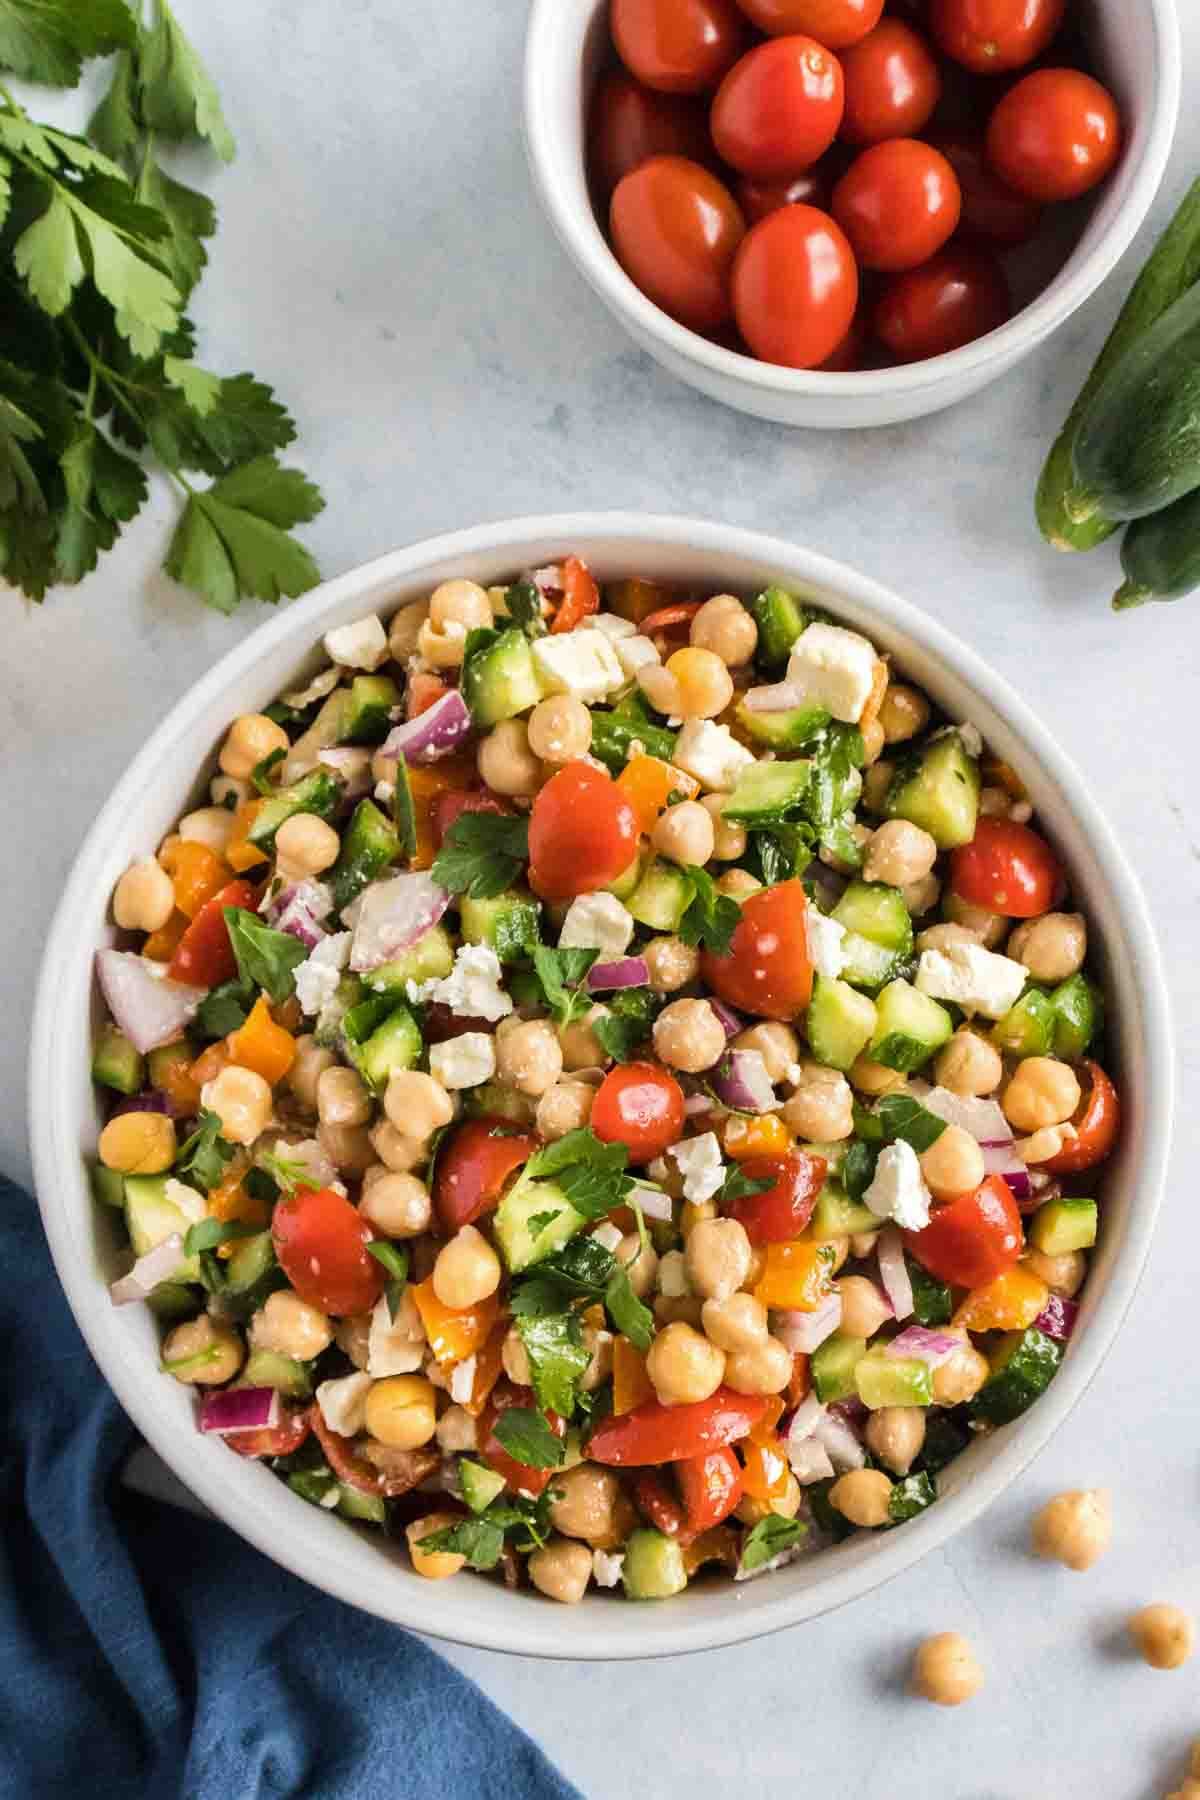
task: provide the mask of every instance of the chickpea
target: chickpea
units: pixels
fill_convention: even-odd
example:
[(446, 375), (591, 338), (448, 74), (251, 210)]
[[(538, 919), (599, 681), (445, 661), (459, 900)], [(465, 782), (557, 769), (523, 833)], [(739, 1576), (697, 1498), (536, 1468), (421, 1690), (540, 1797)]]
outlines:
[(699, 1330), (702, 1320), (703, 1302), (696, 1296), (669, 1296), (661, 1294), (654, 1299), (653, 1308), (656, 1322), (660, 1327), (677, 1323), (685, 1324)]
[(356, 1126), (366, 1124), (371, 1118), (373, 1107), (372, 1097), (356, 1071), (338, 1064), (325, 1070), (317, 1079), (317, 1113), (322, 1124), (342, 1126)]
[(563, 1051), (553, 1026), (546, 1020), (521, 1021), (514, 1016), (503, 1021), (496, 1034), (497, 1076), (500, 1081), (534, 1098), (541, 1097), (558, 1082), (564, 1067)]
[(696, 1223), (686, 1241), (685, 1261), (689, 1282), (693, 1291), (707, 1299), (724, 1301), (737, 1293), (749, 1269), (751, 1247), (744, 1227), (737, 1219), (713, 1217)]
[(923, 1642), (918, 1651), (914, 1668), (914, 1689), (922, 1697), (941, 1706), (957, 1706), (972, 1698), (984, 1685), (984, 1673), (967, 1639), (958, 1633), (940, 1633)]
[(761, 889), (763, 884), (747, 871), (739, 868), (729, 870), (718, 879), (715, 884), (717, 891), (725, 897), (736, 900), (739, 904)]
[(441, 670), (455, 669), (461, 666), (465, 651), (467, 628), (454, 621), (447, 621), (445, 625), (439, 628), (428, 617), (419, 628), (417, 639), (417, 654), (431, 667)]
[(662, 1405), (685, 1404), (708, 1399), (722, 1383), (726, 1364), (726, 1356), (688, 1323), (675, 1322), (667, 1325), (655, 1338), (646, 1356), (646, 1372)]
[(872, 1060), (864, 1055), (860, 1055), (848, 1071), (848, 1078), (854, 1089), (873, 1098), (901, 1090), (906, 1086), (906, 1079), (904, 1075)]
[[(390, 1077), (384, 1097), (384, 1109), (388, 1118), (398, 1131), (420, 1143), (426, 1143), (435, 1131), (450, 1123), (454, 1115), (454, 1104), (446, 1090), (430, 1076), (418, 1071), (394, 1071)], [(380, 1159), (395, 1167), (380, 1148)]]
[(494, 793), (512, 797), (529, 797), (537, 793), (543, 779), (541, 762), (531, 747), (525, 722), (515, 719), (500, 721), (480, 742), (477, 753), (477, 764), (480, 777)]
[(899, 888), (927, 877), (937, 860), (937, 844), (927, 831), (903, 819), (890, 819), (877, 828), (871, 838), (863, 868), (863, 878), (869, 882), (880, 882)]
[(781, 1116), (786, 1126), (798, 1136), (816, 1142), (836, 1142), (848, 1138), (853, 1133), (853, 1094), (847, 1078), (837, 1071), (807, 1060), (801, 1067), (801, 1080), (783, 1107)]
[(614, 1251), (615, 1258), (625, 1266), (633, 1292), (639, 1298), (644, 1298), (653, 1288), (659, 1272), (659, 1257), (652, 1244), (647, 1243), (644, 1247), (637, 1232), (624, 1235)]
[(276, 835), (275, 846), (277, 866), (280, 870), (302, 878), (319, 874), (332, 867), (340, 854), (341, 842), (337, 833), (327, 822), (311, 814), (297, 813), (283, 822)]
[(924, 1408), (897, 1406), (884, 1408), (870, 1413), (865, 1432), (868, 1449), (899, 1478), (905, 1477), (923, 1446), (926, 1433), (926, 1421)]
[(676, 936), (663, 936), (651, 939), (642, 952), (649, 970), (649, 985), (658, 993), (674, 992), (695, 980), (699, 970), (699, 951)]
[(1151, 1667), (1162, 1670), (1172, 1670), (1179, 1667), (1189, 1659), (1194, 1650), (1195, 1628), (1193, 1618), (1178, 1606), (1157, 1602), (1142, 1609), (1129, 1620), (1130, 1635), (1144, 1659)]
[(921, 918), (933, 911), (941, 896), (941, 883), (937, 876), (932, 873), (915, 882), (905, 884), (900, 890), (907, 910), (913, 918)]
[(465, 1566), (465, 1557), (458, 1553), (422, 1551), (418, 1547), (422, 1540), (461, 1523), (460, 1515), (448, 1512), (433, 1512), (411, 1522), (404, 1528), (414, 1572), (427, 1579), (440, 1580), (456, 1574)]
[(478, 1445), (478, 1433), (475, 1419), (461, 1405), (451, 1404), (438, 1420), (435, 1436), (438, 1446), (445, 1456), (475, 1450)]
[(1001, 1105), (1006, 1117), (1020, 1131), (1031, 1133), (1045, 1127), (1060, 1124), (1070, 1119), (1080, 1102), (1081, 1092), (1078, 1080), (1068, 1064), (1049, 1057), (1028, 1057), (1020, 1063), (1001, 1097)]
[(724, 1028), (708, 1000), (684, 999), (669, 1003), (659, 1015), (653, 1027), (653, 1041), (656, 1054), (669, 1067), (696, 1074), (711, 1067), (723, 1056), (727, 1042)]
[(454, 579), (441, 584), (433, 591), (429, 606), (429, 621), (436, 630), (443, 632), (448, 624), (460, 625), (466, 630), (490, 628), (493, 623), (493, 609), (487, 592), (475, 582), (464, 579)]
[(154, 858), (143, 858), (130, 866), (118, 881), (113, 897), (113, 914), (115, 922), (121, 929), (153, 933), (165, 926), (174, 911), (174, 888), (170, 877)]
[(436, 1394), (431, 1382), (421, 1376), (409, 1374), (393, 1376), (375, 1382), (367, 1394), (365, 1405), (366, 1427), (371, 1436), (390, 1448), (413, 1449), (421, 1447), (433, 1438), (436, 1426)]
[(682, 1206), (679, 1223), (679, 1230), (686, 1246), (697, 1226), (716, 1219), (718, 1210), (715, 1200), (709, 1200), (701, 1202), (685, 1201)]
[(611, 1376), (613, 1367), (613, 1333), (601, 1327), (586, 1322), (582, 1329), (583, 1346), (589, 1352), (590, 1360), (581, 1377), (581, 1385), (584, 1391), (592, 1392)]
[(1077, 973), (1083, 966), (1087, 948), (1087, 927), (1081, 914), (1048, 913), (1017, 925), (1010, 938), (1004, 954), (1025, 965), (1034, 981), (1058, 984)]
[(248, 780), (235, 778), (219, 773), (209, 784), (209, 794), (211, 802), (232, 814), (238, 807), (254, 796), (252, 784)]
[(637, 669), (636, 680), (639, 688), (653, 709), (669, 717), (682, 717), (683, 697), (678, 681), (666, 667), (658, 663), (648, 663)]
[(539, 702), (529, 717), (527, 731), (529, 748), (533, 755), (550, 764), (561, 765), (586, 756), (590, 750), (592, 734), (592, 719), (587, 707), (577, 698), (567, 695), (556, 695)]
[(658, 1277), (659, 1292), (666, 1297), (678, 1297), (692, 1294), (686, 1267), (685, 1252), (674, 1248), (662, 1255), (659, 1260)]
[(960, 1026), (937, 1056), (934, 1066), (935, 1082), (961, 1096), (980, 1097), (994, 1093), (1003, 1078), (1003, 1060), (993, 1045), (967, 1026)]
[(761, 1055), (768, 1077), (773, 1084), (783, 1083), (800, 1059), (799, 1039), (791, 1027), (783, 1023), (771, 1021), (760, 1023), (743, 1031), (732, 1040), (731, 1048), (756, 1051)]
[(935, 1199), (948, 1199), (958, 1195), (973, 1193), (984, 1180), (986, 1169), (983, 1153), (977, 1140), (961, 1127), (948, 1124), (933, 1144), (919, 1156), (919, 1163), (926, 1183)]
[(734, 692), (733, 682), (725, 662), (711, 650), (690, 647), (676, 651), (668, 660), (664, 668), (677, 684), (681, 704), (678, 716), (688, 719), (713, 719), (726, 710), (732, 701)]
[(725, 794), (710, 794), (703, 797), (700, 803), (709, 814), (714, 825), (714, 844), (712, 858), (719, 861), (735, 861), (745, 853), (748, 843), (746, 828), (742, 824), (724, 819), (723, 810), (729, 796)]
[(300, 1361), (309, 1361), (322, 1353), (333, 1340), (333, 1327), (326, 1314), (291, 1291), (285, 1290), (271, 1294), (250, 1321), (249, 1336), (253, 1348), (268, 1351)]
[(878, 719), (863, 721), (860, 725), (860, 733), (863, 743), (864, 758), (863, 766), (868, 769), (880, 759), (885, 745), (885, 732)]
[(342, 1317), (337, 1320), (334, 1331), (335, 1341), (338, 1346), (360, 1372), (366, 1372), (369, 1360), (369, 1341), (372, 1318), (370, 1313)]
[(618, 1477), (614, 1471), (596, 1464), (583, 1462), (553, 1478), (550, 1521), (554, 1529), (564, 1537), (579, 1540), (598, 1548), (609, 1548), (614, 1540), (614, 1528), (623, 1509), (624, 1494)]
[(596, 1035), (594, 1026), (599, 1019), (609, 1017), (609, 1009), (601, 1005), (595, 1005), (584, 1016), (559, 1029), (558, 1040), (562, 1054), (564, 1069), (570, 1072), (607, 1065), (612, 1060)]
[(892, 1483), (882, 1471), (870, 1469), (851, 1470), (839, 1477), (829, 1489), (828, 1498), (831, 1505), (853, 1524), (862, 1528), (878, 1527), (888, 1522)]
[(887, 795), (895, 772), (895, 764), (882, 758), (867, 767), (863, 781), (862, 800), (865, 810), (875, 816), (882, 816), (886, 808)]
[(287, 1085), (302, 1109), (309, 1114), (317, 1111), (317, 1085), (322, 1074), (336, 1065), (336, 1059), (332, 1051), (319, 1045), (314, 1035), (306, 1033), (297, 1038), (295, 1058), (286, 1078)]
[(951, 1327), (944, 1327), (945, 1334), (962, 1338), (962, 1347), (933, 1371), (932, 1384), (934, 1403), (944, 1406), (953, 1406), (967, 1402), (977, 1394), (989, 1377), (990, 1371), (986, 1358), (972, 1345), (966, 1333)]
[(799, 1511), (803, 1497), (802, 1490), (796, 1477), (789, 1471), (784, 1492), (768, 1502), (745, 1494), (735, 1509), (735, 1515), (739, 1521), (751, 1527), (772, 1516), (794, 1518)]
[(592, 1575), (592, 1554), (584, 1545), (562, 1538), (551, 1538), (544, 1547), (535, 1550), (528, 1558), (527, 1569), (533, 1585), (550, 1599), (566, 1604), (578, 1604), (583, 1599)]
[(1032, 1547), (1036, 1555), (1061, 1562), (1066, 1567), (1078, 1572), (1085, 1572), (1110, 1548), (1112, 1534), (1111, 1498), (1106, 1490), (1083, 1490), (1063, 1493), (1048, 1501), (1035, 1516), (1032, 1525)]
[(257, 1071), (230, 1064), (202, 1089), (202, 1105), (221, 1119), (221, 1135), (230, 1141), (245, 1146), (253, 1144), (267, 1126), (272, 1114), (272, 1090), (266, 1080)]
[(923, 695), (913, 687), (900, 683), (892, 683), (887, 689), (878, 715), (889, 744), (905, 742), (916, 736), (925, 728), (930, 716), (930, 708)]
[(741, 1355), (768, 1341), (768, 1319), (766, 1307), (749, 1292), (736, 1292), (727, 1297), (706, 1299), (702, 1309), (701, 1318), (706, 1337), (720, 1349), (732, 1355)]
[(419, 1141), (398, 1130), (396, 1126), (386, 1120), (378, 1120), (369, 1133), (369, 1144), (381, 1163), (392, 1172), (405, 1173), (419, 1166), (428, 1157), (428, 1140)]
[(751, 1395), (780, 1393), (789, 1383), (793, 1369), (793, 1356), (779, 1340), (769, 1335), (761, 1341), (746, 1349), (729, 1354), (726, 1359), (724, 1381), (733, 1391)]
[(951, 922), (960, 926), (986, 948), (997, 948), (1007, 934), (1009, 922), (1005, 917), (961, 900), (952, 890), (946, 895), (943, 907), (944, 916)]
[(432, 1205), (430, 1195), (424, 1183), (409, 1173), (389, 1171), (382, 1163), (377, 1166), (380, 1172), (368, 1188), (365, 1184), (359, 1211), (374, 1228), (386, 1237), (406, 1239), (418, 1236), (429, 1230), (432, 1222)]
[(231, 727), (219, 756), (219, 767), (224, 774), (239, 779), (248, 779), (259, 763), (276, 751), (287, 753), (291, 746), (287, 733), (281, 726), (261, 713), (240, 716)]
[(1026, 1268), (1041, 1280), (1055, 1293), (1067, 1298), (1072, 1298), (1082, 1285), (1086, 1273), (1087, 1261), (1082, 1251), (1072, 1251), (1053, 1256), (1029, 1248), (1024, 1259)]
[(438, 1254), (432, 1277), (434, 1293), (444, 1306), (458, 1311), (476, 1305), (496, 1292), (501, 1281), (501, 1266), (496, 1252), (475, 1226), (469, 1224), (463, 1226)]
[(757, 647), (758, 625), (739, 599), (729, 594), (720, 594), (705, 602), (692, 619), (689, 636), (691, 645), (712, 652), (728, 667), (738, 667), (750, 661)]
[(559, 1080), (546, 1090), (539, 1100), (535, 1117), (538, 1134), (546, 1142), (556, 1141), (572, 1131), (587, 1126), (596, 1091), (584, 1081)]
[(515, 1325), (507, 1332), (502, 1344), (501, 1355), (504, 1372), (512, 1382), (519, 1386), (527, 1387), (531, 1385), (531, 1370), (523, 1339)]
[(197, 1318), (175, 1327), (167, 1336), (162, 1347), (162, 1366), (180, 1382), (189, 1385), (220, 1386), (231, 1380), (242, 1367), (245, 1351), (239, 1335), (230, 1323), (202, 1314)]
[(99, 1158), (104, 1167), (128, 1175), (156, 1175), (170, 1168), (175, 1159), (177, 1147), (174, 1123), (163, 1114), (136, 1111), (118, 1115), (109, 1121), (100, 1134), (98, 1149)]
[(834, 1241), (844, 1246), (841, 1262), (845, 1261), (851, 1255), (857, 1260), (864, 1260), (874, 1252), (880, 1235), (878, 1230), (853, 1234), (848, 1240), (843, 1239)]
[(839, 1329), (843, 1336), (853, 1339), (870, 1339), (886, 1320), (892, 1316), (892, 1308), (877, 1285), (867, 1277), (851, 1275), (840, 1278), (836, 1284), (842, 1303), (842, 1311)]
[(318, 1144), (340, 1173), (355, 1178), (361, 1178), (374, 1162), (378, 1153), (366, 1127), (321, 1124), (317, 1133)]
[(715, 840), (714, 824), (708, 812), (698, 801), (686, 800), (668, 808), (660, 815), (651, 834), (652, 845), (659, 855), (681, 866), (704, 866), (712, 858)]
[(398, 663), (405, 664), (417, 653), (421, 628), (428, 620), (430, 608), (428, 601), (416, 601), (403, 606), (393, 615), (389, 629), (389, 656)]

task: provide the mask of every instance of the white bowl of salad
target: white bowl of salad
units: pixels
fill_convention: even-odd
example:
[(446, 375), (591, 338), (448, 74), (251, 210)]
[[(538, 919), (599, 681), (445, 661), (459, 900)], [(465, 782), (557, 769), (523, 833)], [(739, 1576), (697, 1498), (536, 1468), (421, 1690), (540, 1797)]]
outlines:
[(716, 1647), (803, 1621), (888, 1579), (982, 1511), (1064, 1419), (1112, 1342), (1144, 1263), (1163, 1181), (1171, 1117), (1172, 1051), (1158, 954), (1136, 883), (1074, 768), (1007, 685), (911, 605), (842, 566), (777, 540), (701, 522), (601, 513), (486, 526), (397, 552), (331, 583), (262, 628), (199, 682), (132, 763), (82, 849), (49, 938), (35, 1024), (30, 1094), (38, 1192), (57, 1268), (95, 1358), (145, 1437), (205, 1504), (268, 1554), (339, 1597), (434, 1636), (529, 1654), (615, 1659)]

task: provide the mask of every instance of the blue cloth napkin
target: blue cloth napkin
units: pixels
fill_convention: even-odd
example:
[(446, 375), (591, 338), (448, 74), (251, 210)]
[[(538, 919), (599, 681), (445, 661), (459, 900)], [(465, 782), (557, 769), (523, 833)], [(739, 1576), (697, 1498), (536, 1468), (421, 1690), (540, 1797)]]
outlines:
[(223, 1526), (128, 1493), (117, 1478), (136, 1434), (92, 1362), (60, 1290), (34, 1207), (27, 1194), (0, 1178), (0, 1402), (3, 1515), (0, 1546), (0, 1794), (9, 1800), (93, 1794), (105, 1800), (246, 1800), (292, 1795), (318, 1800), (579, 1800), (578, 1793), (470, 1681), (408, 1634), (324, 1596), (264, 1558)]

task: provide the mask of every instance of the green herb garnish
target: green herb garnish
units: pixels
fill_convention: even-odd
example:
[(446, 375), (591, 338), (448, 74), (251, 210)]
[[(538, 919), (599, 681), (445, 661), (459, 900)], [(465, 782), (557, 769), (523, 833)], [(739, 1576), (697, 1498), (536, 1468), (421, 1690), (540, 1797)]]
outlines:
[(291, 997), (295, 987), (294, 972), (299, 964), (307, 959), (308, 950), (297, 938), (266, 925), (253, 913), (241, 908), (225, 907), (223, 913), (241, 979), (263, 989), (274, 1003), (281, 1004)]
[(686, 943), (693, 946), (704, 946), (716, 955), (729, 954), (732, 938), (740, 920), (741, 909), (733, 899), (718, 893), (714, 882), (703, 868), (690, 867), (683, 871), (692, 888), (692, 898), (679, 924), (678, 935)]
[(385, 1296), (390, 1320), (394, 1322), (407, 1285), (409, 1266), (408, 1250), (385, 1240), (375, 1240), (368, 1243), (366, 1247), (369, 1254), (382, 1266), (389, 1276), (385, 1289)]
[(526, 1467), (548, 1469), (559, 1467), (564, 1460), (565, 1448), (562, 1440), (556, 1436), (544, 1415), (534, 1408), (507, 1408), (497, 1416), (493, 1428), (493, 1434), (512, 1458)]
[(802, 1521), (772, 1514), (758, 1522), (743, 1539), (739, 1564), (743, 1571), (752, 1571), (770, 1562), (777, 1556), (801, 1542), (807, 1536), (808, 1526)]
[(482, 813), (463, 813), (451, 826), (431, 870), (432, 878), (449, 892), (477, 899), (493, 898), (514, 884), (528, 858), (528, 819)]
[(215, 1112), (204, 1108), (198, 1115), (197, 1128), (180, 1148), (173, 1171), (177, 1177), (206, 1193), (219, 1184), (223, 1177), (225, 1166), (234, 1156), (234, 1147), (221, 1137), (222, 1121)]
[(225, 1221), (215, 1218), (206, 1218), (191, 1226), (184, 1239), (184, 1253), (190, 1257), (215, 1248), (223, 1244), (259, 1234), (261, 1228), (257, 1225), (236, 1221)]

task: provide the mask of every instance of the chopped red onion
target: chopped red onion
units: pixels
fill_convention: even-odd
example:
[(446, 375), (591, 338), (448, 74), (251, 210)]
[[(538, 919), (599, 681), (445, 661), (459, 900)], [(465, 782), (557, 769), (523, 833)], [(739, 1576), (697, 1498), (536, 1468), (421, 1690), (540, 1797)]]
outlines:
[(394, 727), (378, 752), (382, 758), (392, 760), (402, 758), (409, 764), (433, 763), (454, 753), (469, 737), (473, 728), (470, 712), (459, 690), (449, 690), (430, 707), (416, 717)]
[(123, 1099), (114, 1107), (109, 1119), (136, 1112), (151, 1112), (173, 1117), (176, 1116), (165, 1093), (155, 1090), (149, 1090)]
[(842, 897), (848, 885), (847, 878), (816, 858), (811, 862), (806, 872), (806, 879), (811, 879), (826, 909), (830, 911)]
[(187, 1261), (184, 1251), (184, 1241), (181, 1234), (173, 1233), (138, 1259), (128, 1274), (110, 1285), (110, 1296), (114, 1304), (118, 1306), (146, 1300), (159, 1285), (170, 1280)]
[(371, 761), (372, 753), (364, 748), (339, 746), (319, 751), (317, 763), (328, 768), (341, 777), (343, 783), (342, 794), (344, 799), (355, 800), (364, 796), (370, 791), (372, 784)]
[(998, 1103), (994, 1100), (958, 1095), (943, 1087), (933, 1087), (921, 1092), (923, 1084), (910, 1083), (911, 1090), (925, 1108), (950, 1125), (958, 1126), (974, 1137), (984, 1148), (1012, 1145), (1013, 1131)]
[(1072, 1300), (1053, 1293), (1049, 1298), (1045, 1307), (1035, 1322), (1036, 1328), (1046, 1335), (1059, 1341), (1067, 1341), (1071, 1336), (1078, 1321), (1079, 1305)]
[(629, 1204), (639, 1206), (646, 1217), (670, 1223), (673, 1217), (673, 1204), (670, 1195), (661, 1190), (638, 1186), (629, 1195)]
[(281, 696), (284, 705), (297, 709), (302, 709), (331, 693), (341, 679), (341, 669), (331, 666), (315, 676), (304, 688), (290, 691)]
[(773, 1334), (792, 1352), (810, 1354), (838, 1329), (841, 1321), (842, 1303), (840, 1293), (835, 1293), (822, 1302), (815, 1311), (784, 1311), (777, 1315)]
[(814, 1436), (788, 1447), (788, 1462), (793, 1474), (801, 1485), (808, 1485), (831, 1478), (836, 1472), (826, 1447)]
[(647, 985), (649, 981), (649, 967), (644, 957), (632, 956), (593, 965), (588, 974), (587, 983), (588, 989), (595, 992), (612, 991)]
[(163, 965), (133, 953), (106, 949), (97, 953), (96, 962), (98, 977), (113, 1019), (138, 1052), (143, 1054), (181, 1038), (208, 990), (170, 981)]
[(229, 1435), (247, 1431), (274, 1428), (279, 1419), (279, 1390), (267, 1387), (244, 1387), (227, 1389), (205, 1395), (201, 1403), (199, 1423), (201, 1432)]
[(558, 594), (564, 591), (562, 566), (554, 563), (529, 572), (526, 578), (544, 594)]
[(795, 683), (785, 681), (778, 683), (751, 689), (746, 692), (743, 703), (748, 711), (756, 713), (796, 709), (809, 703), (809, 698), (804, 689)]
[(441, 919), (449, 904), (450, 895), (425, 872), (409, 872), (369, 886), (355, 903), (350, 968), (357, 973), (367, 972), (388, 962), (417, 941)]
[(703, 1114), (713, 1110), (714, 1102), (710, 1095), (703, 1093), (687, 1095), (684, 1102), (684, 1111), (686, 1116), (691, 1117)]
[(727, 1039), (737, 1035), (744, 1029), (744, 1020), (731, 1008), (721, 1001), (709, 995), (709, 1005), (717, 1017), (726, 1033)]
[(332, 893), (325, 884), (308, 879), (285, 887), (271, 900), (267, 909), (268, 918), (275, 928), (295, 937), (310, 949), (314, 948), (327, 934), (321, 922), (333, 911)]
[(825, 1410), (814, 1393), (810, 1393), (795, 1410), (784, 1434), (784, 1439), (790, 1451), (812, 1435)]
[(962, 1340), (947, 1333), (917, 1325), (905, 1327), (888, 1345), (884, 1354), (889, 1357), (919, 1360), (927, 1364), (930, 1369), (938, 1368), (963, 1347)]
[(988, 1175), (1001, 1175), (1007, 1183), (1017, 1201), (1028, 1201), (1032, 1196), (1032, 1187), (1028, 1167), (1014, 1152), (1011, 1141), (1005, 1145), (986, 1144), (982, 1146), (985, 1168)]
[(857, 1395), (853, 1394), (830, 1404), (827, 1410), (830, 1414), (841, 1418), (855, 1430), (859, 1435), (869, 1415), (869, 1410)]
[(825, 1412), (817, 1422), (813, 1435), (827, 1453), (835, 1470), (839, 1473), (864, 1467), (866, 1462), (866, 1455), (857, 1435), (845, 1418), (831, 1412)]
[(753, 1050), (733, 1050), (726, 1053), (712, 1074), (712, 1086), (719, 1100), (729, 1107), (740, 1112), (763, 1113), (773, 1109), (778, 1103), (761, 1052)]
[(879, 1271), (884, 1290), (898, 1320), (911, 1318), (914, 1308), (914, 1299), (911, 1281), (905, 1260), (903, 1245), (899, 1230), (891, 1224), (880, 1231), (876, 1249)]

